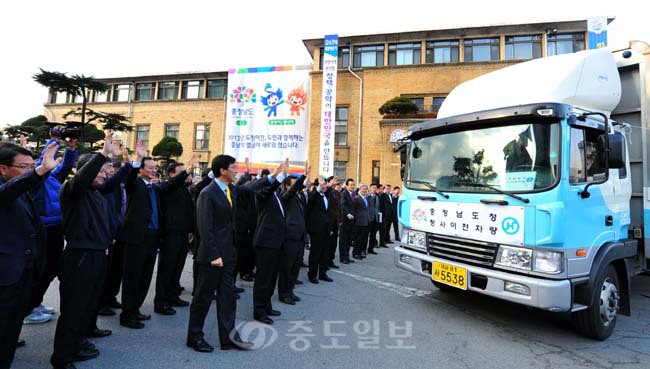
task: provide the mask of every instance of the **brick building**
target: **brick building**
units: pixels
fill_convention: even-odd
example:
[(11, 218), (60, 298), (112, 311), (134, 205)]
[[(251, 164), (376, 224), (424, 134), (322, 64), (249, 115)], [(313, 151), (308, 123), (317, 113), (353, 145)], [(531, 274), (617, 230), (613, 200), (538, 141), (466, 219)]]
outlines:
[[(434, 116), (445, 97), (455, 86), (474, 77), (524, 60), (583, 50), (587, 43), (587, 20), (576, 20), (527, 24), (502, 25), (339, 37), (339, 60), (338, 65), (335, 138), (335, 174), (367, 183), (372, 180), (394, 184), (399, 183), (399, 155), (394, 152), (389, 137), (394, 130), (403, 129)], [(89, 107), (100, 111), (120, 113), (129, 117), (136, 129), (125, 138), (131, 148), (137, 138), (143, 140), (150, 150), (165, 135), (177, 137), (184, 147), (183, 162), (193, 153), (200, 155), (201, 166), (205, 167), (213, 156), (223, 152), (228, 71), (217, 71), (102, 79), (111, 87), (106, 94), (91, 93)], [(312, 57), (309, 138), (308, 160), (314, 169), (318, 167), (322, 75), (321, 66), (323, 38), (302, 40)], [(421, 114), (408, 118), (384, 117), (377, 111), (384, 102), (396, 96), (408, 97), (419, 106)], [(50, 94), (44, 111), (49, 120), (62, 120), (62, 115), (80, 103), (63, 94)]]

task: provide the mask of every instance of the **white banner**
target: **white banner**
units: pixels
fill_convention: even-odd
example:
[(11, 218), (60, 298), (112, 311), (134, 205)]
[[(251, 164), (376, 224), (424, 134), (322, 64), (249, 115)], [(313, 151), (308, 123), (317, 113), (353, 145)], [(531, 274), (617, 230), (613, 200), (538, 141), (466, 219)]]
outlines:
[(303, 167), (306, 160), (308, 141), (306, 135), (309, 120), (310, 66), (302, 67), (286, 67), (246, 68), (229, 71), (226, 119), (225, 146), (224, 153), (235, 157), (239, 162), (243, 162), (245, 157), (250, 158), (254, 166), (261, 168), (270, 163), (277, 163), (289, 157), (294, 167)]
[(319, 174), (327, 177), (333, 175), (334, 167), (334, 150), (336, 98), (337, 65), (338, 53), (338, 35), (326, 35), (324, 41), (323, 64), (322, 104), (321, 113), (319, 163)]
[(524, 207), (450, 202), (413, 200), (410, 205), (410, 226), (414, 229), (431, 233), (511, 245), (524, 245)]

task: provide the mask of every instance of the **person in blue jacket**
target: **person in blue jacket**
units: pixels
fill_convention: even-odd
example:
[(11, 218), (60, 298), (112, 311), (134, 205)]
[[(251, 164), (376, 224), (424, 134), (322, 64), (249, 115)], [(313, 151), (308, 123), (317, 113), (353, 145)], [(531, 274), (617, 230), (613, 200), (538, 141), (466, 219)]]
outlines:
[[(24, 320), (23, 324), (37, 324), (49, 321), (56, 312), (54, 308), (47, 307), (42, 304), (44, 295), (50, 284), (56, 276), (60, 257), (63, 251), (64, 245), (62, 215), (60, 207), (59, 192), (63, 182), (69, 175), (77, 160), (78, 152), (76, 148), (78, 140), (69, 138), (64, 141), (67, 145), (62, 161), (36, 189), (31, 192), (42, 223), (46, 229), (45, 263), (41, 278), (35, 283), (32, 302), (33, 310)], [(60, 144), (60, 139), (55, 130), (51, 130), (51, 139), (46, 143), (45, 147), (52, 143)], [(45, 153), (45, 148), (36, 164), (37, 166), (41, 164)]]

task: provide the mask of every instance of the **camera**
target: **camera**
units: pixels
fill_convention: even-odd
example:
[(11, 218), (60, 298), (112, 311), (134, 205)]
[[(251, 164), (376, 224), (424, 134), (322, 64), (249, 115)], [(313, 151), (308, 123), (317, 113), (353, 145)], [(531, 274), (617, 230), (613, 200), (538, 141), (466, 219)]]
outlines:
[(79, 122), (73, 122), (67, 121), (62, 123), (56, 122), (45, 122), (46, 125), (50, 126), (50, 135), (58, 137), (64, 140), (68, 138), (73, 139), (81, 140), (83, 132), (82, 129), (83, 124)]

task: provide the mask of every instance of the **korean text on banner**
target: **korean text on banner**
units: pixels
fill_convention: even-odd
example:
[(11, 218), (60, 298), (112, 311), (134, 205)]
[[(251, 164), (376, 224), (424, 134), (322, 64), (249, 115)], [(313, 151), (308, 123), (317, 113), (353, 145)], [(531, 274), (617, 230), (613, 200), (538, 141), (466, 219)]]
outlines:
[(324, 39), (323, 69), (322, 99), (319, 162), (319, 174), (325, 176), (332, 176), (334, 169), (334, 126), (335, 120), (336, 98), (337, 65), (338, 51), (338, 35), (326, 35)]
[(306, 134), (309, 116), (310, 66), (286, 66), (280, 67), (246, 68), (229, 70), (224, 153), (233, 156), (240, 162), (247, 156), (255, 165), (277, 163), (289, 157), (292, 165), (304, 165), (306, 160), (307, 146)]

